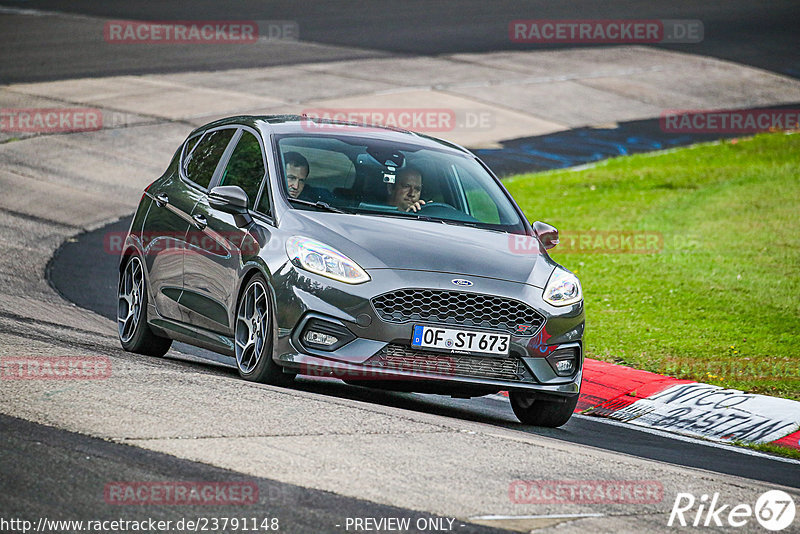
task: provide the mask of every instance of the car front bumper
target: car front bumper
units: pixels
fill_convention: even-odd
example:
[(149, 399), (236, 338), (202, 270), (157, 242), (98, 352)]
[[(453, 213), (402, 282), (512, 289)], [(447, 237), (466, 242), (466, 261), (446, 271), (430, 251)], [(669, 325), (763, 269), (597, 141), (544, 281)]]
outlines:
[[(452, 280), (464, 275), (423, 271), (377, 269), (369, 271), (371, 281), (357, 285), (350, 285), (319, 276), (288, 264), (275, 278), (277, 325), (273, 359), (288, 371), (306, 375), (327, 376), (361, 384), (394, 389), (469, 396), (502, 390), (529, 390), (545, 395), (572, 396), (578, 394), (582, 375), (584, 316), (583, 302), (569, 306), (555, 307), (542, 300), (542, 289), (529, 285), (476, 276), (467, 276), (474, 284), (468, 289), (454, 286)], [(545, 322), (535, 330), (522, 333), (510, 333), (510, 351), (507, 357), (422, 350), (411, 347), (412, 329), (416, 323), (475, 331), (475, 327), (422, 321), (391, 322), (383, 319), (372, 304), (372, 299), (389, 291), (416, 288), (502, 297), (525, 303), (541, 315)], [(331, 351), (312, 347), (302, 339), (303, 332), (313, 318), (352, 332), (353, 340)], [(567, 352), (575, 353), (575, 365), (569, 376), (559, 376), (554, 361)]]

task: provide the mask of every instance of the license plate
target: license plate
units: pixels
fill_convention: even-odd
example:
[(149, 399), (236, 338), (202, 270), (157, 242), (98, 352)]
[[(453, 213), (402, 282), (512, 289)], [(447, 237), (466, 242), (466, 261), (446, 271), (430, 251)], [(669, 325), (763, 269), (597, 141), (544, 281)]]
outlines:
[(435, 327), (415, 325), (414, 328), (411, 343), (413, 347), (436, 349), (450, 351), (457, 351), (476, 352), (499, 355), (508, 355), (510, 335)]

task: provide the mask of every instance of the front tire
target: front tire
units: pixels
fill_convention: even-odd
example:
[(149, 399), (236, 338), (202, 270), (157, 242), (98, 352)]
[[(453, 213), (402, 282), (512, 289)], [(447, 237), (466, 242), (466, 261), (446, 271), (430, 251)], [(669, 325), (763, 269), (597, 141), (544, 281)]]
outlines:
[(561, 426), (569, 420), (573, 413), (578, 402), (579, 396), (567, 397), (563, 401), (538, 399), (532, 394), (527, 392), (511, 391), (509, 396), (512, 409), (520, 421), (525, 424), (553, 428)]
[(272, 316), (269, 293), (263, 276), (257, 274), (248, 283), (240, 298), (237, 308), (234, 337), (237, 368), (241, 377), (246, 380), (277, 385), (289, 385), (296, 375), (285, 372), (272, 358), (273, 341), (272, 332)]
[(142, 262), (138, 256), (130, 256), (120, 276), (118, 291), (118, 334), (123, 349), (130, 352), (159, 357), (165, 355), (171, 346), (173, 340), (155, 335), (151, 330), (146, 320), (147, 306), (148, 301), (146, 283)]

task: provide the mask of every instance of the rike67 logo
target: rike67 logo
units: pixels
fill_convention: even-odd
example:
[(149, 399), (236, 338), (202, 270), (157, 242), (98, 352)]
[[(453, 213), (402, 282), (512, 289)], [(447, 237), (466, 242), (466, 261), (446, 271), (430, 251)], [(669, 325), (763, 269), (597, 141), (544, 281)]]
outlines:
[(683, 527), (689, 526), (696, 527), (731, 527), (740, 528), (751, 523), (753, 517), (765, 529), (772, 531), (781, 531), (792, 525), (795, 518), (796, 510), (793, 498), (786, 492), (779, 490), (771, 490), (760, 495), (753, 506), (748, 503), (725, 503), (720, 500), (720, 494), (716, 492), (712, 495), (704, 494), (697, 498), (691, 493), (678, 492), (669, 517), (668, 526)]

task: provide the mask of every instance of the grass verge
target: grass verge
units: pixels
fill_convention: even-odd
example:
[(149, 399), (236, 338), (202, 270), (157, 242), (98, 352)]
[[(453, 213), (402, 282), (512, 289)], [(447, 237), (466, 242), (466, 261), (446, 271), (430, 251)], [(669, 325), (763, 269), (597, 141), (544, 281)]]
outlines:
[[(503, 181), (531, 220), (544, 220), (560, 229), (563, 243), (552, 250), (550, 256), (580, 277), (584, 289), (587, 319), (586, 356), (655, 372), (748, 391), (800, 400), (800, 134), (773, 133), (657, 153), (616, 158), (588, 168), (516, 176)], [(658, 244), (640, 254), (614, 248), (613, 235), (658, 235)]]
[(800, 460), (800, 450), (790, 448), (770, 443), (758, 443), (734, 442), (734, 444), (754, 450), (759, 452)]

